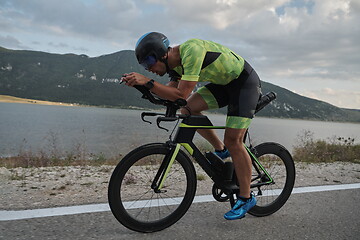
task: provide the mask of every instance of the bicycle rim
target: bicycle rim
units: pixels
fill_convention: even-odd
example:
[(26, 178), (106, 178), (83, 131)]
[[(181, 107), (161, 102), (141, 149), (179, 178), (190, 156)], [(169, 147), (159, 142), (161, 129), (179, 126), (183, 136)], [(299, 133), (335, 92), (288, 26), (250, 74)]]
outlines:
[(112, 211), (117, 219), (125, 226), (133, 230), (143, 232), (152, 232), (161, 230), (171, 225), (180, 219), (184, 215), (191, 204), (196, 191), (196, 177), (194, 168), (190, 161), (182, 151), (180, 151), (173, 164), (161, 190), (158, 194), (150, 187), (158, 170), (166, 154), (169, 150), (163, 145), (156, 145), (138, 149), (123, 160), (114, 172), (111, 181), (118, 183), (109, 185), (109, 201)]

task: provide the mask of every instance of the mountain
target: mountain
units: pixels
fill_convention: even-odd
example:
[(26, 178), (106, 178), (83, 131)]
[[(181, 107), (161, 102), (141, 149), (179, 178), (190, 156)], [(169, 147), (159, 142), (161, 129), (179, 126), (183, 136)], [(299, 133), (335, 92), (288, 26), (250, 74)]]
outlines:
[[(155, 106), (145, 100), (141, 99), (141, 95), (137, 90), (118, 84), (118, 79), (125, 73), (135, 71), (155, 79), (160, 82), (165, 83), (168, 79), (154, 76), (143, 69), (137, 62), (133, 51), (127, 50), (92, 58), (85, 55), (65, 54), (53, 54), (44, 52), (6, 49), (0, 47), (0, 94), (41, 100), (83, 104), (87, 105), (129, 107), (154, 108)], [(258, 116), (320, 120), (325, 121), (345, 121), (360, 122), (360, 111), (340, 108), (334, 106), (324, 102), (301, 96), (278, 86), (262, 81), (262, 93), (273, 91), (277, 93), (277, 100), (259, 112)]]
[(343, 121), (360, 122), (360, 110), (355, 110), (340, 108), (332, 105), (325, 102), (313, 99), (296, 94), (288, 90), (272, 84), (270, 83), (263, 82), (262, 88), (264, 93), (269, 91), (273, 91), (277, 93), (277, 99), (271, 105), (266, 107), (260, 112), (259, 112), (258, 116), (278, 117), (287, 118), (292, 118), (313, 120), (332, 121)]

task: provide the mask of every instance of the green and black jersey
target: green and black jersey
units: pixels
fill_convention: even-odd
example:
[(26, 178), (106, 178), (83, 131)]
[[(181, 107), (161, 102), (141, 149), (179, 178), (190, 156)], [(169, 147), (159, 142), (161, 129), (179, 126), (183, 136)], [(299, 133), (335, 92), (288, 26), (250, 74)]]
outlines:
[(199, 88), (196, 92), (201, 95), (205, 102), (207, 103), (208, 109), (213, 109), (228, 106), (226, 127), (241, 129), (248, 128), (253, 117), (260, 94), (260, 80), (257, 74), (247, 62), (240, 56), (220, 44), (209, 41), (197, 39), (191, 39), (180, 45), (180, 51), (181, 65), (168, 72), (172, 81), (176, 81), (180, 80), (187, 81), (210, 82), (204, 86)]
[(209, 41), (197, 39), (191, 39), (180, 45), (181, 66), (176, 67), (170, 75), (174, 81), (175, 78), (187, 81), (209, 82), (221, 85), (225, 85), (237, 78), (238, 78), (244, 67), (244, 59), (227, 48), (217, 43)]

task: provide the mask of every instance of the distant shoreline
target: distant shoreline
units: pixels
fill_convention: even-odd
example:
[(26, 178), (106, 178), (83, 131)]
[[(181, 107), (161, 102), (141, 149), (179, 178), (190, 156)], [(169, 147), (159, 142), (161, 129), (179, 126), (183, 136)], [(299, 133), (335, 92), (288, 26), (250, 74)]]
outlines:
[(7, 103), (16, 103), (33, 104), (42, 105), (63, 106), (68, 106), (87, 107), (108, 108), (126, 109), (129, 110), (147, 110), (151, 111), (153, 109), (148, 109), (130, 106), (126, 107), (122, 106), (112, 106), (102, 105), (104, 106), (96, 105), (86, 105), (75, 103), (71, 103), (55, 102), (39, 100), (22, 98), (10, 96), (8, 95), (0, 95), (0, 102)]
[(75, 103), (73, 104), (58, 102), (45, 101), (39, 100), (22, 98), (5, 95), (0, 95), (0, 102), (11, 103), (17, 103), (34, 104), (45, 105), (64, 106), (80, 106), (80, 105)]
[[(83, 105), (76, 103), (71, 103), (55, 102), (39, 100), (22, 98), (10, 96), (8, 95), (1, 95), (0, 93), (0, 102), (9, 103), (17, 103), (34, 104), (43, 105), (64, 106), (72, 106), (89, 107), (110, 108), (125, 109), (129, 110), (158, 111), (166, 111), (162, 109), (152, 109), (142, 108), (130, 106), (126, 107), (122, 106), (107, 106), (87, 105)], [(256, 118), (265, 118), (282, 119), (295, 120), (310, 121), (327, 122), (348, 123), (359, 124), (360, 122), (354, 121), (330, 121), (315, 119), (290, 118), (272, 117), (260, 116), (256, 116)], [(225, 115), (224, 113), (214, 112), (205, 111), (205, 114)]]

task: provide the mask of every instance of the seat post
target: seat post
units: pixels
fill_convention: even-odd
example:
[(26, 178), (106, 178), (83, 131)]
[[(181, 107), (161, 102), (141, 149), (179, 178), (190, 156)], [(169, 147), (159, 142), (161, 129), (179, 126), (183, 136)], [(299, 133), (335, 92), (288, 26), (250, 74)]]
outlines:
[(247, 138), (249, 134), (248, 128), (246, 131), (243, 139), (243, 143), (245, 143)]

